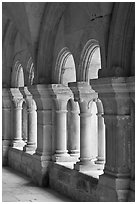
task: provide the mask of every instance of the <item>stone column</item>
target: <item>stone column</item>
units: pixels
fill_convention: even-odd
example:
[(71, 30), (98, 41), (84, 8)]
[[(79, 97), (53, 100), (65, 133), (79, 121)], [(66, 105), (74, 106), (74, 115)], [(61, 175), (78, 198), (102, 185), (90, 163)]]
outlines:
[(130, 149), (130, 159), (129, 157), (130, 161), (131, 171), (130, 185), (128, 199), (129, 202), (135, 202), (135, 77), (128, 77), (126, 81), (127, 87), (130, 94), (130, 100), (131, 98), (130, 102), (131, 116), (131, 137), (129, 137)]
[(55, 111), (55, 119), (54, 123), (55, 133), (54, 137), (55, 145), (55, 153), (52, 158), (54, 162), (55, 161), (58, 162), (67, 161), (71, 161), (70, 155), (68, 154), (67, 145), (67, 106), (68, 100), (72, 97), (72, 93), (68, 87), (68, 86), (63, 85), (59, 84), (51, 84), (53, 85), (49, 85), (50, 90), (52, 99), (53, 99), (53, 107)]
[[(49, 91), (48, 85), (42, 84), (40, 85), (33, 85), (29, 87), (28, 86), (28, 90), (31, 94), (33, 98), (36, 103), (37, 109), (37, 146), (35, 154), (33, 154), (33, 167), (34, 165), (32, 178), (34, 182), (38, 182), (36, 183), (41, 186), (46, 184), (48, 180), (48, 167), (50, 160), (51, 162), (52, 154), (52, 106), (52, 101), (50, 96)], [(31, 114), (30, 118), (30, 120), (32, 116)]]
[(23, 148), (23, 147), (25, 144), (22, 137), (22, 104), (24, 99), (23, 98), (23, 97), (18, 88), (12, 88), (10, 89), (11, 93), (13, 102), (13, 119), (14, 127), (13, 138), (12, 147), (16, 147)]
[(24, 147), (23, 150), (26, 152), (30, 152), (30, 151), (34, 152), (36, 149), (37, 132), (37, 118), (36, 105), (31, 93), (29, 92), (27, 87), (23, 87), (25, 88), (20, 88), (20, 90), (25, 99), (27, 104), (28, 120), (28, 130), (27, 143)]
[(77, 157), (79, 157), (80, 153), (80, 123), (79, 110), (78, 110), (79, 108), (77, 102), (75, 102), (71, 100), (72, 106), (72, 107), (70, 111), (69, 119), (68, 136), (68, 150), (70, 154), (70, 156)]
[(6, 88), (2, 88), (2, 165), (7, 165), (8, 159), (8, 151), (9, 147), (11, 144), (12, 140), (12, 136), (13, 132), (12, 129), (13, 125), (12, 114), (11, 115), (12, 110), (11, 97), (10, 93), (10, 89)]
[(59, 157), (68, 156), (67, 143), (66, 130), (67, 132), (66, 127), (66, 117), (67, 111), (65, 110), (59, 110), (57, 111), (56, 112), (56, 125), (55, 123), (56, 127), (55, 126), (56, 134), (56, 149), (55, 153), (56, 157)]
[(130, 174), (128, 164), (128, 138), (130, 134), (130, 108), (129, 110), (130, 99), (128, 91), (126, 85), (125, 78), (121, 77), (117, 78), (105, 78), (93, 80), (89, 80), (92, 87), (99, 95), (98, 97), (100, 98), (103, 104), (104, 110), (104, 117), (106, 128), (106, 161), (105, 165), (104, 174), (99, 177), (98, 191), (100, 199), (100, 201), (106, 202), (111, 201), (111, 202), (116, 201), (127, 201), (127, 198), (129, 186), (129, 178)]
[(94, 155), (93, 151), (95, 146), (92, 141), (91, 119), (92, 116), (90, 107), (94, 99), (95, 100), (97, 98), (97, 94), (92, 90), (91, 89), (87, 82), (79, 82), (75, 83), (69, 83), (70, 89), (71, 87), (73, 94), (74, 92), (74, 97), (75, 101), (78, 101), (80, 108), (80, 161), (75, 164), (74, 168), (79, 171), (86, 171), (91, 170), (96, 167), (94, 162), (95, 160)]
[(103, 107), (101, 102), (98, 98), (96, 103), (97, 105), (98, 114), (97, 112), (98, 120), (98, 155), (97, 159), (96, 164), (102, 164), (102, 168), (105, 166), (103, 165), (105, 162), (105, 127), (103, 115), (104, 114), (103, 109)]

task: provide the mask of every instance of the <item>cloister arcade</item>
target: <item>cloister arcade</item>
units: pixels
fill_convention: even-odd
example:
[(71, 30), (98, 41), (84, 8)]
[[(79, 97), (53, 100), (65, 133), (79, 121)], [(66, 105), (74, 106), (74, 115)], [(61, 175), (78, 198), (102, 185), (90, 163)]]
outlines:
[[(134, 201), (135, 196), (135, 103), (134, 42), (134, 3), (82, 3), (62, 3), (60, 2), (39, 4), (35, 5), (38, 10), (37, 16), (34, 15), (35, 12), (33, 3), (21, 3), (21, 7), (15, 3), (24, 19), (24, 23), (22, 27), (19, 26), (22, 21), (20, 17), (16, 20), (13, 12), (11, 12), (12, 20), (7, 20), (8, 10), (14, 11), (12, 5), (7, 3), (4, 8), (3, 43), (3, 77), (2, 100), (2, 131), (3, 165), (7, 165), (27, 175), (39, 186), (49, 186), (77, 201), (103, 202), (122, 201)], [(32, 8), (34, 13), (30, 13)]]

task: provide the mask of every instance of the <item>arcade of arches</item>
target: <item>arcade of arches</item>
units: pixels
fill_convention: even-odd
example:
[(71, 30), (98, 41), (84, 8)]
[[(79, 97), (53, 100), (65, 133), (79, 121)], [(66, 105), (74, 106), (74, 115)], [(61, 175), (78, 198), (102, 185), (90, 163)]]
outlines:
[(22, 172), (32, 178), (33, 182), (40, 186), (48, 186), (71, 198), (76, 201), (93, 201), (97, 202), (116, 201), (135, 201), (135, 195), (135, 119), (135, 90), (134, 86), (135, 82), (135, 41), (134, 37), (135, 23), (135, 6), (133, 2), (128, 2), (124, 3), (120, 2), (49, 2), (5, 2), (2, 6), (3, 11), (2, 20), (2, 38), (3, 42), (2, 65), (2, 82), (3, 86), (2, 91), (2, 132), (3, 164)]

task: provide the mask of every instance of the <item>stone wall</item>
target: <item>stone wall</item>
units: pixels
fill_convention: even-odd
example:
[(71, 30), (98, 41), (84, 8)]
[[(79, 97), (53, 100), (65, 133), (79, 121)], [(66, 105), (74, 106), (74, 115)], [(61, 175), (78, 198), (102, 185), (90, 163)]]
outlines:
[(70, 197), (74, 200), (82, 202), (95, 202), (99, 201), (99, 196), (97, 196), (96, 191), (97, 186), (98, 182), (98, 179), (79, 172), (75, 170), (70, 169), (64, 166), (62, 166), (56, 163), (52, 163), (50, 166), (49, 177), (49, 183), (50, 187), (54, 189), (64, 195)]

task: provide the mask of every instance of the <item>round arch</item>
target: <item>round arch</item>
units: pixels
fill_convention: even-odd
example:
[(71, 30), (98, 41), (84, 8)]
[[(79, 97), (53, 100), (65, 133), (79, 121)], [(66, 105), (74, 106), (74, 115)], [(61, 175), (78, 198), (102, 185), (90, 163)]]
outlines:
[(53, 71), (53, 81), (56, 83), (67, 84), (69, 82), (75, 82), (76, 80), (76, 74), (75, 65), (73, 57), (71, 53), (67, 47), (66, 47), (62, 49), (58, 55), (56, 62), (55, 69), (55, 71)]
[(11, 87), (14, 88), (20, 87), (24, 87), (24, 77), (23, 68), (20, 62), (17, 60), (14, 65), (11, 78)]
[(100, 48), (99, 45), (98, 41), (94, 40), (95, 39), (90, 39), (86, 44), (84, 47), (82, 52), (81, 55), (79, 66), (78, 72), (78, 76), (77, 80), (80, 81), (87, 81), (88, 83), (89, 74), (91, 59), (97, 48), (98, 49)]

